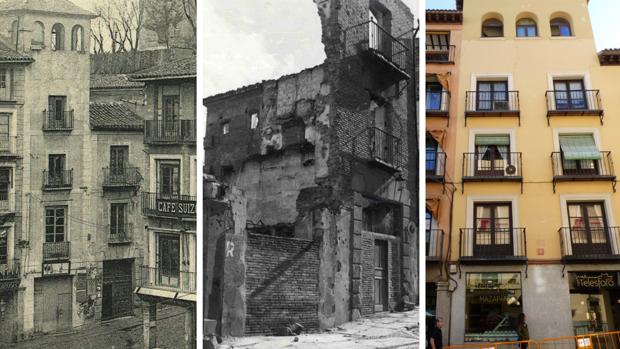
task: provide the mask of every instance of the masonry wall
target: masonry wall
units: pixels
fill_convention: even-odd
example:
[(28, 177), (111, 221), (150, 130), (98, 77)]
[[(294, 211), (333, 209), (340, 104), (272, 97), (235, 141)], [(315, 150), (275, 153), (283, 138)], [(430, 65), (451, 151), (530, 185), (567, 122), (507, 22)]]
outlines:
[(318, 281), (319, 263), (318, 251), (320, 246), (320, 240), (314, 241), (248, 234), (247, 242), (248, 246), (246, 257), (247, 266), (246, 277), (247, 307), (246, 334), (281, 334), (289, 324), (297, 322), (304, 326), (306, 331), (315, 331), (319, 329), (317, 306), (319, 299)]

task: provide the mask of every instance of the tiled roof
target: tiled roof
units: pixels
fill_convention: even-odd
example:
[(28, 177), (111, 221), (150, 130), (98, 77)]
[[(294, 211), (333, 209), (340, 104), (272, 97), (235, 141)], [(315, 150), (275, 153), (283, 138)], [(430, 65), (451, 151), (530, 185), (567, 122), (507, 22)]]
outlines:
[(91, 103), (89, 115), (91, 129), (96, 130), (120, 130), (139, 131), (143, 130), (143, 119), (141, 118), (129, 108), (125, 105), (121, 103)]
[(0, 0), (0, 12), (24, 11), (43, 12), (74, 15), (92, 17), (96, 17), (95, 13), (82, 9), (68, 0)]
[(18, 52), (10, 47), (0, 40), (0, 62), (5, 62), (28, 63), (33, 61), (32, 57)]
[(130, 75), (130, 80), (135, 81), (157, 80), (162, 79), (187, 78), (196, 77), (196, 56), (189, 57), (168, 61), (153, 67), (145, 69)]
[(620, 65), (620, 48), (613, 48), (609, 49), (605, 49), (601, 51), (598, 53), (599, 61), (601, 65)]
[(126, 74), (91, 74), (90, 84), (91, 82), (90, 88), (94, 89), (131, 88), (140, 88), (144, 86), (144, 83), (135, 81), (130, 81)]

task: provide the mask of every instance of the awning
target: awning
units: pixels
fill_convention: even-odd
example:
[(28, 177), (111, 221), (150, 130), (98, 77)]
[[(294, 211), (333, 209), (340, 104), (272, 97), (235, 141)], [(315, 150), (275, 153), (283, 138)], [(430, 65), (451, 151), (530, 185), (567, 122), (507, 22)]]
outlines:
[(510, 143), (510, 139), (509, 135), (477, 135), (475, 139), (475, 145), (509, 145)]
[(442, 129), (432, 129), (428, 131), (428, 132), (434, 140), (438, 142), (437, 143), (443, 146), (443, 142), (446, 134), (446, 130)]
[(426, 208), (432, 215), (435, 219), (440, 216), (439, 215), (440, 199), (439, 197), (427, 197), (426, 200)]
[(569, 160), (597, 160), (601, 159), (601, 154), (597, 147), (591, 134), (584, 134), (580, 135), (561, 135), (559, 139), (561, 151), (562, 150), (564, 159)]

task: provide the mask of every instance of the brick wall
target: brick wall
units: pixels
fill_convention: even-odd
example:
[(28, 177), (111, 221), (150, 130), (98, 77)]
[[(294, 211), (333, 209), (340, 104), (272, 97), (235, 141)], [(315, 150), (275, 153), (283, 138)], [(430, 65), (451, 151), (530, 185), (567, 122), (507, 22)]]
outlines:
[(360, 311), (362, 315), (366, 315), (374, 313), (374, 240), (371, 234), (364, 232), (362, 235), (362, 265), (361, 300)]
[(277, 237), (255, 234), (248, 234), (246, 258), (246, 285), (247, 305), (246, 334), (278, 334), (290, 323), (298, 322), (304, 326), (306, 331), (317, 331), (319, 326), (318, 315), (319, 291), (318, 283), (320, 239), (315, 241)]

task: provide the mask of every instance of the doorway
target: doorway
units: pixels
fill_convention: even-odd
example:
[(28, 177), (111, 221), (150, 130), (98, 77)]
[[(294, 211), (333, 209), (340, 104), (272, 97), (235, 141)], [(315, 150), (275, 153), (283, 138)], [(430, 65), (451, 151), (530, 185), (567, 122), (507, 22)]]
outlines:
[(55, 278), (35, 279), (34, 288), (34, 312), (35, 316), (34, 321), (34, 331), (43, 333), (54, 332), (72, 327), (72, 277), (53, 277)]
[(387, 311), (388, 301), (388, 245), (387, 241), (381, 240), (375, 240), (374, 249), (374, 265), (375, 269), (374, 284), (374, 308), (375, 312)]

